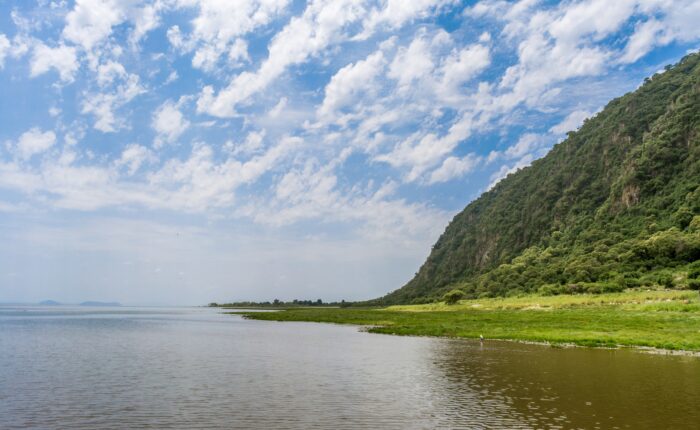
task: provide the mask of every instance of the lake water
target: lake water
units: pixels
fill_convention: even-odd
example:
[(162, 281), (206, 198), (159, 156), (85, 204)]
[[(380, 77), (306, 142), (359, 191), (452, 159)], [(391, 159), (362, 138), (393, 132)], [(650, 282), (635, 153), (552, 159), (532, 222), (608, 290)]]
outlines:
[(651, 355), (622, 350), (561, 349), (504, 342), (479, 342), (379, 335), (360, 332), (357, 327), (320, 324), (248, 321), (210, 309), (19, 307), (0, 308), (0, 429), (31, 428), (92, 429), (111, 428), (238, 428), (323, 429), (368, 428), (382, 429), (433, 428), (675, 428), (700, 428), (700, 358)]

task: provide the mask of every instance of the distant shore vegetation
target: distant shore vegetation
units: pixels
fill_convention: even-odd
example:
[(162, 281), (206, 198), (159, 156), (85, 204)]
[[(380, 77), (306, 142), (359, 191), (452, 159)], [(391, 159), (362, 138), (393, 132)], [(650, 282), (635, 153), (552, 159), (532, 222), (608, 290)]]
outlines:
[(345, 307), (350, 306), (353, 302), (346, 302), (345, 300), (329, 302), (325, 302), (321, 299), (312, 300), (296, 299), (289, 301), (283, 301), (275, 298), (274, 300), (257, 302), (253, 301), (244, 301), (221, 303), (212, 302), (207, 305), (210, 307), (237, 308), (279, 308), (302, 307)]

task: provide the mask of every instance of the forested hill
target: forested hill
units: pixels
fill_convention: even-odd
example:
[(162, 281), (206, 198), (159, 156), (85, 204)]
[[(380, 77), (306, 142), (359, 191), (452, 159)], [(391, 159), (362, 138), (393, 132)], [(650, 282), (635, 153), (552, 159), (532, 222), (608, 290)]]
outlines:
[(470, 204), (451, 221), (415, 277), (403, 287), (373, 302), (383, 304), (426, 302), (441, 298), (446, 291), (458, 288), (468, 296), (497, 296), (523, 292), (606, 291), (641, 285), (661, 285), (669, 287), (698, 289), (700, 283), (700, 55), (694, 54), (650, 78), (637, 90), (613, 100), (594, 118), (590, 119), (542, 158), (530, 166), (510, 175)]

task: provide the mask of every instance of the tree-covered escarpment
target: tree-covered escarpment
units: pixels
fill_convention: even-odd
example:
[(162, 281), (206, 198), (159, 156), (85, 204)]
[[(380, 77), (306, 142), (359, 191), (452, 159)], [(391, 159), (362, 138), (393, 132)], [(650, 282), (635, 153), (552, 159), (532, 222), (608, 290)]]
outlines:
[(469, 297), (507, 295), (520, 292), (605, 291), (640, 285), (659, 285), (681, 288), (700, 288), (700, 105), (700, 54), (686, 57), (678, 64), (650, 78), (637, 90), (612, 101), (600, 113), (530, 166), (510, 175), (469, 205), (451, 221), (415, 277), (403, 287), (373, 302), (383, 304), (427, 302), (440, 298), (447, 291), (458, 287)]

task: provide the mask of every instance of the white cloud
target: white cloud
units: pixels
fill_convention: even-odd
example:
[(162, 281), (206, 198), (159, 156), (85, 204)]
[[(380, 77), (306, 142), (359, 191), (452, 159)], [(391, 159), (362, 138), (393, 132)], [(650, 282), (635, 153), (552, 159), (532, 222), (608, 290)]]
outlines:
[(112, 33), (112, 27), (121, 23), (127, 19), (127, 9), (131, 2), (129, 1), (111, 0), (76, 0), (75, 6), (72, 11), (66, 15), (66, 25), (63, 30), (63, 37), (67, 40), (81, 46), (87, 51), (89, 51), (106, 39)]
[(139, 9), (134, 10), (130, 13), (134, 26), (132, 32), (129, 38), (130, 43), (134, 46), (138, 44), (141, 39), (149, 32), (160, 26), (161, 22), (159, 13), (166, 7), (166, 3), (159, 0), (155, 0), (154, 4), (148, 4)]
[(180, 29), (178, 25), (174, 25), (168, 29), (166, 35), (170, 44), (177, 50), (185, 49), (187, 47)]
[[(292, 18), (288, 24), (275, 35), (268, 47), (269, 55), (255, 72), (245, 71), (234, 77), (226, 88), (220, 90), (217, 95), (212, 86), (205, 86), (197, 103), (197, 111), (220, 117), (230, 117), (235, 115), (237, 106), (245, 103), (255, 94), (265, 89), (291, 66), (304, 63), (311, 57), (338, 43), (355, 38), (363, 39), (373, 32), (376, 26), (387, 23), (396, 28), (412, 19), (422, 16), (442, 1), (418, 1), (409, 3), (392, 1), (385, 3), (382, 9), (370, 9), (366, 2), (359, 0), (336, 0), (332, 1), (314, 0), (309, 3), (301, 16)], [(352, 32), (357, 26), (357, 30), (353, 36)]]
[(117, 167), (125, 167), (129, 175), (135, 174), (144, 163), (154, 161), (156, 158), (152, 151), (145, 147), (137, 144), (131, 144), (126, 146), (119, 159), (115, 163)]
[(125, 69), (120, 63), (111, 60), (103, 64), (99, 65), (97, 71), (97, 81), (100, 86), (104, 86), (111, 85), (115, 79), (119, 78), (123, 78), (127, 76), (127, 73)]
[[(500, 160), (517, 160), (515, 164), (516, 169), (523, 166), (528, 165), (531, 161), (544, 156), (549, 147), (552, 142), (552, 136), (533, 133), (523, 133), (518, 139), (516, 143), (510, 146), (503, 151), (498, 151), (494, 150), (489, 153), (486, 159), (486, 164), (490, 164)], [(501, 173), (497, 173), (492, 176), (493, 179), (499, 180), (514, 169), (505, 165), (501, 167)]]
[(263, 148), (263, 144), (266, 134), (265, 129), (261, 131), (251, 131), (245, 138), (244, 142), (238, 145), (232, 145), (231, 151), (234, 156), (243, 155), (251, 155), (258, 152)]
[(384, 8), (373, 8), (363, 24), (364, 30), (355, 38), (362, 39), (369, 37), (379, 26), (386, 25), (391, 29), (396, 29), (411, 21), (429, 16), (444, 6), (457, 3), (453, 0), (412, 0), (408, 2), (401, 0), (388, 0), (379, 4)]
[(643, 23), (640, 23), (636, 26), (634, 34), (630, 38), (624, 52), (619, 61), (622, 63), (631, 63), (636, 61), (651, 50), (658, 41), (659, 37), (663, 35), (664, 31), (664, 25), (655, 19), (652, 19)]
[(79, 67), (75, 48), (63, 45), (51, 48), (41, 43), (37, 43), (34, 48), (31, 61), (30, 76), (35, 77), (45, 73), (52, 69), (57, 71), (62, 81), (67, 82), (73, 81), (75, 73)]
[(244, 72), (234, 77), (228, 86), (215, 95), (212, 86), (205, 86), (197, 103), (198, 111), (221, 117), (229, 117), (235, 114), (237, 105), (246, 101), (249, 97), (265, 88), (291, 65), (302, 63), (311, 55), (325, 48), (330, 44), (341, 38), (341, 30), (347, 25), (359, 20), (364, 9), (356, 0), (339, 0), (329, 3), (317, 0), (311, 2), (300, 17), (295, 17), (280, 31), (275, 35), (268, 48), (269, 55), (256, 72)]
[(453, 123), (444, 135), (439, 136), (432, 132), (423, 133), (417, 132), (394, 147), (391, 152), (375, 156), (374, 161), (383, 161), (395, 167), (405, 167), (410, 169), (404, 178), (406, 182), (412, 182), (418, 180), (428, 170), (440, 163), (456, 148), (458, 144), (468, 138), (474, 129), (484, 122), (487, 117), (473, 118), (471, 113), (464, 113), (458, 120)]
[(623, 0), (612, 2), (605, 0), (589, 0), (585, 1), (573, 2), (560, 8), (556, 17), (549, 25), (548, 30), (554, 38), (568, 45), (578, 45), (583, 37), (591, 37), (595, 40), (600, 40), (618, 29), (634, 12), (635, 1)]
[(592, 115), (592, 113), (588, 111), (584, 110), (575, 110), (568, 115), (564, 120), (550, 129), (550, 132), (557, 134), (564, 134), (570, 131), (574, 131), (582, 124), (584, 120)]
[(534, 161), (534, 157), (528, 154), (517, 161), (514, 164), (510, 165), (505, 164), (501, 166), (499, 170), (492, 174), (490, 178), (491, 181), (487, 188), (489, 190), (495, 186), (499, 182), (510, 174), (516, 172), (521, 169), (530, 165)]
[(427, 77), (432, 71), (434, 67), (432, 59), (432, 51), (431, 43), (422, 35), (418, 35), (411, 43), (408, 47), (400, 48), (393, 60), (386, 76), (398, 80), (399, 90), (404, 90), (409, 89), (414, 80), (421, 80)]
[(446, 59), (441, 69), (442, 79), (440, 83), (440, 92), (443, 98), (448, 100), (463, 93), (461, 86), (476, 76), (488, 66), (491, 62), (489, 48), (483, 45), (475, 44), (456, 51)]
[(183, 35), (177, 26), (171, 27), (168, 32), (168, 37), (171, 44), (177, 49), (187, 51), (195, 50), (192, 62), (193, 67), (209, 72), (214, 70), (223, 55), (227, 54), (228, 66), (237, 67), (249, 60), (247, 50), (247, 42), (240, 37), (269, 23), (284, 13), (291, 0), (267, 0), (263, 1), (245, 0), (233, 2), (229, 1), (209, 0), (196, 1), (190, 0), (179, 0), (178, 7), (197, 7), (199, 11), (198, 15), (192, 20), (192, 35)]
[[(61, 208), (88, 211), (109, 207), (141, 207), (200, 213), (228, 207), (234, 203), (234, 193), (239, 186), (257, 181), (260, 177), (273, 169), (302, 142), (300, 138), (288, 137), (259, 154), (245, 161), (230, 158), (217, 162), (212, 146), (197, 143), (185, 160), (171, 159), (165, 162), (160, 169), (145, 172), (146, 182), (137, 182), (129, 180), (143, 165), (157, 161), (154, 154), (146, 148), (137, 144), (128, 145), (113, 163), (76, 166), (67, 163), (46, 161), (37, 167), (16, 162), (0, 163), (0, 188), (8, 188), (36, 196), (39, 202)], [(45, 151), (55, 143), (53, 132), (42, 132), (38, 129), (32, 129), (20, 137), (16, 152), (24, 159)]]
[(342, 109), (345, 105), (352, 104), (367, 92), (371, 92), (374, 87), (374, 80), (383, 69), (385, 62), (381, 50), (369, 55), (366, 59), (365, 59), (341, 68), (331, 79), (325, 88), (325, 96), (321, 106), (318, 110), (318, 115), (330, 119), (338, 110)]
[(160, 106), (153, 115), (152, 126), (158, 134), (158, 136), (154, 144), (157, 149), (165, 143), (171, 143), (176, 141), (189, 127), (190, 123), (183, 115), (180, 111), (180, 106), (168, 100)]
[(172, 71), (163, 83), (163, 85), (167, 85), (171, 83), (176, 81), (179, 77), (177, 71)]
[(281, 97), (279, 101), (268, 113), (269, 117), (274, 119), (275, 118), (279, 117), (282, 112), (283, 112), (287, 105), (288, 101), (287, 97)]
[(520, 158), (531, 153), (538, 148), (542, 146), (542, 137), (533, 133), (526, 133), (521, 135), (517, 142), (513, 145), (507, 148), (505, 152), (505, 156), (510, 159), (516, 158)]
[(213, 149), (208, 145), (199, 143), (195, 145), (189, 158), (183, 161), (173, 159), (166, 162), (162, 169), (149, 175), (149, 182), (163, 193), (157, 205), (193, 212), (199, 212), (213, 208), (227, 207), (234, 203), (234, 190), (241, 185), (254, 182), (271, 169), (294, 148), (302, 142), (299, 138), (285, 138), (267, 151), (244, 162), (230, 158), (221, 163), (215, 163)]
[(240, 38), (235, 40), (235, 41), (229, 50), (228, 57), (231, 64), (237, 66), (245, 62), (249, 62), (250, 58), (248, 54), (248, 45), (246, 41)]
[(452, 156), (445, 159), (440, 167), (434, 170), (430, 175), (429, 184), (433, 184), (442, 182), (446, 182), (453, 179), (461, 177), (470, 172), (481, 162), (481, 157), (477, 156), (474, 154), (470, 154), (461, 158)]
[(265, 225), (280, 226), (296, 223), (305, 220), (313, 220), (323, 223), (346, 223), (360, 228), (357, 234), (369, 240), (391, 240), (395, 243), (411, 243), (418, 238), (432, 240), (438, 233), (448, 216), (445, 212), (429, 208), (423, 204), (407, 202), (401, 199), (391, 198), (397, 184), (388, 182), (377, 188), (371, 185), (367, 187), (354, 186), (350, 189), (343, 189), (334, 171), (349, 154), (348, 150), (339, 156), (329, 163), (321, 164), (317, 159), (310, 159), (300, 168), (287, 172), (277, 184), (274, 197), (254, 201), (241, 210), (240, 214)]
[(4, 61), (10, 50), (11, 46), (10, 42), (7, 37), (3, 34), (0, 34), (0, 68), (1, 70), (4, 66)]
[(52, 131), (48, 131), (44, 132), (35, 127), (22, 134), (18, 140), (16, 149), (19, 156), (24, 160), (28, 160), (33, 156), (44, 152), (53, 146), (56, 142), (56, 134)]
[(118, 129), (124, 126), (124, 121), (116, 116), (116, 111), (137, 96), (145, 92), (145, 88), (141, 86), (139, 76), (130, 74), (125, 77), (124, 81), (112, 92), (108, 92), (93, 94), (86, 94), (83, 101), (81, 113), (86, 114), (91, 114), (96, 117), (94, 128), (103, 132), (114, 132)]

